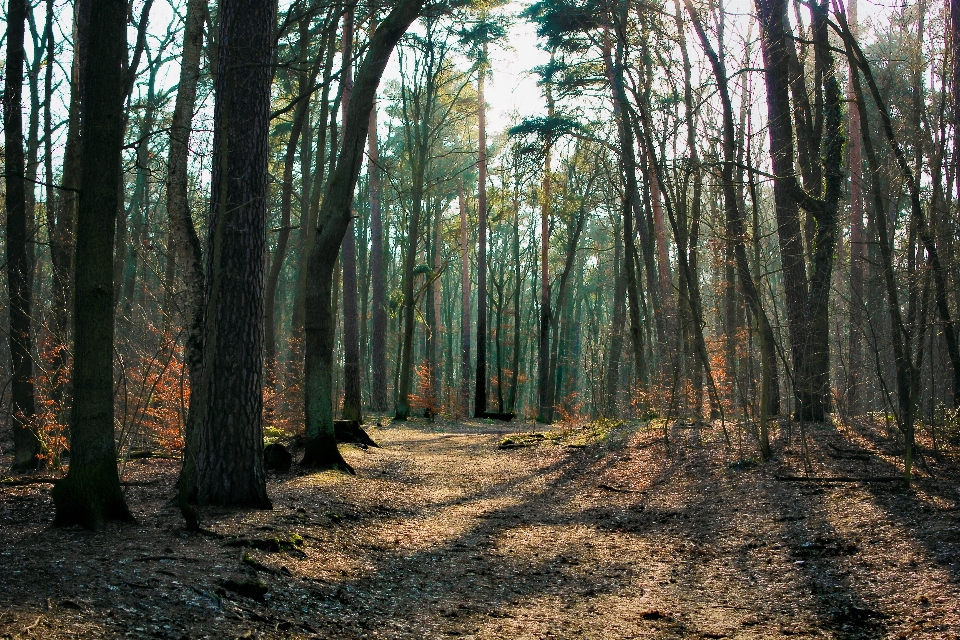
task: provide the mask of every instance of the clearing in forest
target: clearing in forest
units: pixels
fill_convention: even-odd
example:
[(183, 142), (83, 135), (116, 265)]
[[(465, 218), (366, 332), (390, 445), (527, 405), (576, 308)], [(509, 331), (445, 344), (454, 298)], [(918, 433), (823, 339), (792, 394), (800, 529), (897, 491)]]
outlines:
[(827, 482), (783, 479), (791, 476), (889, 478), (898, 474), (896, 448), (868, 425), (809, 429), (807, 467), (794, 431), (792, 446), (779, 432), (776, 461), (763, 464), (753, 457), (754, 445), (744, 442), (725, 447), (718, 427), (679, 424), (671, 429), (669, 451), (660, 425), (609, 423), (516, 436), (533, 425), (437, 422), (369, 429), (382, 448), (342, 447), (357, 476), (332, 473), (272, 475), (268, 488), (275, 507), (270, 511), (205, 511), (203, 525), (216, 535), (187, 534), (169, 501), (179, 462), (146, 458), (127, 465), (126, 498), (138, 521), (133, 525), (111, 524), (102, 532), (53, 528), (49, 485), (5, 479), (0, 489), (0, 638), (132, 637), (137, 638), (803, 638), (960, 638), (960, 514), (956, 464), (929, 455), (910, 488), (897, 481)]

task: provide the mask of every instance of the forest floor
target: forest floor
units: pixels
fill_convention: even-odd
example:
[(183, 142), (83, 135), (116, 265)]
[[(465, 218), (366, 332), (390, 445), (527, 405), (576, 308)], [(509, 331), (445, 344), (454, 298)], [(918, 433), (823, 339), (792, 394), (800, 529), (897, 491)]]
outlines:
[(507, 435), (535, 429), (531, 424), (438, 421), (369, 428), (382, 448), (341, 447), (357, 476), (334, 473), (270, 475), (268, 488), (275, 508), (269, 511), (204, 510), (202, 524), (218, 536), (187, 534), (177, 511), (168, 505), (179, 462), (155, 458), (129, 462), (123, 480), (136, 524), (109, 524), (102, 532), (54, 528), (50, 484), (0, 484), (0, 638), (134, 637), (139, 638), (784, 638), (960, 638), (960, 478), (956, 456), (927, 457), (909, 488), (897, 481), (817, 482), (783, 480), (790, 476), (885, 478), (899, 474), (895, 445), (878, 430), (865, 425), (808, 427), (808, 466), (803, 463), (795, 426), (791, 448), (784, 433), (776, 432), (776, 460), (761, 465), (745, 436), (726, 447), (718, 426), (678, 425), (671, 429), (669, 453), (655, 424), (593, 424), (505, 441)]

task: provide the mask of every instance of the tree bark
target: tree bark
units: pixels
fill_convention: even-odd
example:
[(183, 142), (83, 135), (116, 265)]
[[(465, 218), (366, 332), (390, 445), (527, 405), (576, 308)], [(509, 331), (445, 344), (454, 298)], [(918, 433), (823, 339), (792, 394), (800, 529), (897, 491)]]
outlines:
[(56, 509), (55, 524), (62, 526), (76, 524), (98, 529), (107, 520), (131, 520), (120, 488), (114, 436), (113, 369), (114, 310), (112, 261), (121, 165), (124, 119), (123, 64), (126, 52), (126, 3), (120, 0), (91, 0), (89, 53), (84, 66), (81, 164), (83, 171), (77, 213), (74, 368), (73, 373), (74, 400), (71, 427), (71, 458), (67, 476), (55, 484), (52, 495)]
[(184, 362), (187, 368), (189, 389), (191, 398), (185, 425), (185, 455), (178, 486), (182, 509), (187, 509), (188, 525), (193, 526), (197, 524), (186, 500), (187, 491), (195, 480), (187, 480), (195, 472), (195, 453), (198, 411), (197, 401), (201, 376), (205, 279), (201, 244), (194, 224), (188, 197), (189, 142), (192, 130), (191, 126), (196, 100), (203, 40), (203, 27), (207, 14), (206, 0), (188, 0), (185, 23), (183, 50), (178, 88), (170, 130), (166, 194), (169, 236), (184, 281), (184, 327), (185, 331)]
[[(848, 411), (853, 415), (859, 414), (862, 400), (860, 390), (864, 378), (861, 327), (864, 320), (864, 249), (865, 237), (863, 220), (864, 216), (862, 150), (859, 108), (854, 97), (852, 74), (857, 72), (853, 66), (849, 72), (848, 91), (849, 117), (848, 121), (850, 190), (849, 198), (850, 250), (850, 323), (848, 335), (848, 369), (846, 383), (846, 401)], [(857, 0), (848, 0), (848, 22), (856, 35), (857, 25)]]
[(262, 447), (264, 303), (264, 249), (268, 190), (267, 177), (268, 140), (276, 3), (272, 0), (226, 0), (220, 7), (210, 213), (207, 258), (202, 375), (197, 401), (201, 414), (196, 435), (196, 483), (187, 494), (199, 504), (261, 508), (272, 507), (266, 492)]

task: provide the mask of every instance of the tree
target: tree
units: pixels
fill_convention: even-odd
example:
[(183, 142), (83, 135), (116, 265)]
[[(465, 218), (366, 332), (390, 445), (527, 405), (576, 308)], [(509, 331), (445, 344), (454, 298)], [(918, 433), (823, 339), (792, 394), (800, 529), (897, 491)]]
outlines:
[(264, 256), (267, 201), (267, 157), (276, 3), (272, 0), (227, 0), (220, 7), (212, 172), (207, 260), (202, 368), (199, 392), (194, 400), (200, 413), (184, 462), (190, 486), (185, 490), (190, 501), (202, 505), (230, 505), (270, 509), (266, 488), (262, 449), (264, 302)]
[(74, 394), (70, 432), (71, 454), (68, 475), (55, 484), (52, 494), (56, 510), (55, 524), (62, 526), (76, 524), (98, 529), (106, 520), (131, 520), (130, 514), (120, 489), (114, 438), (113, 369), (114, 308), (112, 263), (124, 126), (123, 102), (124, 88), (123, 64), (126, 56), (126, 3), (119, 0), (91, 0), (89, 52), (84, 64), (81, 164), (83, 168), (77, 213), (76, 273), (75, 282), (75, 328), (73, 382)]
[(27, 3), (23, 0), (9, 0), (7, 16), (7, 54), (3, 105), (5, 153), (6, 261), (10, 302), (10, 328), (9, 339), (12, 375), (11, 386), (11, 412), (15, 450), (12, 471), (35, 470), (40, 464), (43, 445), (34, 425), (35, 404), (33, 381), (31, 309), (33, 276), (32, 263), (27, 252), (27, 217), (22, 116), (22, 86), (24, 62), (24, 37)]
[(301, 465), (308, 468), (349, 468), (337, 449), (333, 428), (332, 379), (334, 324), (331, 314), (333, 271), (340, 245), (350, 219), (354, 191), (360, 170), (370, 117), (380, 80), (391, 53), (399, 40), (422, 10), (424, 0), (399, 0), (369, 41), (366, 55), (357, 73), (350, 104), (343, 125), (344, 131), (335, 169), (328, 184), (319, 214), (316, 238), (308, 258), (305, 333), (306, 340), (304, 382), (306, 426), (306, 450)]

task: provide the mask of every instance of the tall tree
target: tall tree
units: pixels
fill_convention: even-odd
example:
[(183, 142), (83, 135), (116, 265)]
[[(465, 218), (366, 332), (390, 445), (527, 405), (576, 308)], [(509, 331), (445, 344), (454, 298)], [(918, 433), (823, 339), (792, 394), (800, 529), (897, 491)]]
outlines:
[(337, 449), (333, 428), (332, 379), (334, 324), (331, 316), (333, 271), (340, 245), (350, 219), (355, 186), (360, 172), (370, 117), (380, 80), (391, 53), (399, 40), (422, 10), (424, 0), (399, 0), (369, 41), (365, 58), (357, 73), (350, 105), (343, 124), (344, 133), (336, 165), (328, 185), (319, 214), (316, 238), (308, 258), (307, 290), (305, 300), (305, 377), (306, 450), (301, 465), (310, 468), (349, 468)]
[(83, 168), (77, 213), (74, 364), (73, 371), (74, 398), (70, 432), (71, 454), (68, 475), (55, 484), (52, 495), (56, 509), (55, 523), (59, 525), (80, 524), (94, 529), (107, 520), (131, 520), (130, 514), (120, 489), (114, 437), (113, 366), (113, 270), (114, 238), (121, 173), (121, 158), (124, 124), (124, 64), (126, 56), (126, 28), (127, 4), (121, 0), (91, 0), (89, 49), (83, 71), (84, 80), (80, 164)]
[(184, 40), (178, 87), (170, 129), (167, 183), (166, 187), (168, 226), (171, 243), (181, 270), (184, 286), (184, 321), (185, 327), (184, 362), (187, 367), (188, 379), (191, 400), (185, 426), (186, 449), (184, 459), (192, 462), (184, 465), (178, 485), (181, 505), (190, 525), (196, 525), (196, 518), (187, 502), (189, 488), (196, 481), (187, 477), (196, 469), (193, 464), (195, 439), (194, 434), (200, 414), (196, 400), (199, 396), (202, 366), (203, 325), (205, 280), (203, 268), (202, 246), (195, 227), (188, 197), (188, 178), (189, 146), (200, 71), (204, 24), (207, 14), (207, 0), (188, 0), (184, 31)]
[(220, 7), (210, 211), (207, 256), (202, 376), (197, 399), (200, 416), (188, 452), (196, 457), (185, 461), (185, 465), (195, 465), (195, 474), (185, 474), (195, 483), (187, 491), (190, 500), (202, 505), (231, 505), (269, 509), (262, 450), (264, 299), (264, 256), (267, 203), (267, 158), (276, 4), (275, 0), (226, 0)]
[(16, 471), (32, 470), (39, 466), (43, 445), (34, 425), (35, 403), (33, 380), (31, 311), (33, 276), (32, 261), (28, 253), (27, 188), (34, 189), (33, 184), (27, 186), (25, 176), (22, 113), (22, 95), (24, 60), (24, 39), (27, 4), (26, 0), (9, 0), (7, 14), (7, 50), (3, 107), (5, 154), (6, 260), (10, 306), (10, 327), (9, 338), (11, 365), (11, 414), (15, 449), (12, 469)]
[[(357, 292), (357, 244), (354, 220), (355, 216), (351, 212), (351, 217), (347, 227), (342, 245), (343, 295), (343, 311), (344, 385), (343, 415), (345, 419), (358, 421), (362, 420), (360, 343)], [(350, 5), (344, 15), (342, 38), (342, 61), (341, 82), (343, 86), (341, 102), (341, 106), (344, 122), (351, 98), (353, 81), (352, 77), (354, 40), (354, 6)], [(341, 129), (341, 135), (345, 134), (345, 129)]]
[(371, 235), (370, 264), (372, 296), (371, 322), (372, 326), (371, 339), (371, 380), (372, 384), (371, 407), (376, 412), (386, 411), (388, 407), (387, 390), (387, 373), (386, 358), (388, 326), (385, 265), (384, 260), (384, 235), (381, 203), (382, 195), (382, 186), (377, 131), (377, 107), (375, 102), (370, 115), (367, 170), (368, 174), (370, 209), (370, 231)]

